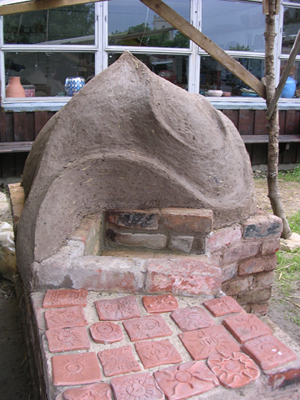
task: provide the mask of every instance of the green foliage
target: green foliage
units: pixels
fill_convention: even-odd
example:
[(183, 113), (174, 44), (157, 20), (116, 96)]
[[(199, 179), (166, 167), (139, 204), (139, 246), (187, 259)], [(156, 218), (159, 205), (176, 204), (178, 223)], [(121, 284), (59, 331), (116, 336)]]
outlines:
[(294, 214), (289, 217), (288, 216), (288, 220), (291, 230), (296, 233), (300, 234), (300, 211)]
[(294, 170), (286, 171), (279, 171), (279, 175), (278, 173), (279, 178), (286, 182), (300, 182), (300, 164), (293, 169)]
[(236, 46), (230, 46), (229, 49), (230, 50), (247, 51), (250, 51), (250, 46), (239, 45), (238, 42)]
[(278, 262), (277, 264), (276, 275), (277, 280), (280, 285), (283, 292), (286, 296), (290, 295), (291, 291), (295, 289), (300, 277), (300, 250), (296, 251), (297, 252), (279, 251), (277, 252)]

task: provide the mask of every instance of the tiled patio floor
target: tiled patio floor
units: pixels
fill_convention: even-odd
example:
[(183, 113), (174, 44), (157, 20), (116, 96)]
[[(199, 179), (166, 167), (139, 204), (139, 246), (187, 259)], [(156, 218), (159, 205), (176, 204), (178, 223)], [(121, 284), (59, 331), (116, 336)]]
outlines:
[(212, 400), (257, 399), (276, 400), (299, 399), (300, 371), (300, 348), (292, 342), (287, 343), (286, 336), (253, 315), (246, 313), (230, 296), (202, 302), (199, 298), (175, 297), (171, 295), (149, 296), (70, 290), (63, 290), (44, 293), (33, 293), (32, 298), (47, 368), (45, 374), (49, 391), (48, 398), (59, 400), (158, 400), (205, 399)]

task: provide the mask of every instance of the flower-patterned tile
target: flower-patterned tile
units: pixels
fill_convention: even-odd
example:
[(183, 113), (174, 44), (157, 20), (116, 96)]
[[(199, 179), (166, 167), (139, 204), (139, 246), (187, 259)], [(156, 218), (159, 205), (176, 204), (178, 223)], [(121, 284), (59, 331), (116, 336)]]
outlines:
[(173, 335), (171, 330), (161, 315), (157, 315), (151, 315), (131, 320), (125, 321), (124, 320), (123, 324), (130, 338), (130, 340), (134, 342), (140, 340), (144, 340), (154, 338), (156, 338)]
[(49, 310), (45, 311), (45, 317), (47, 329), (65, 328), (70, 327), (78, 327), (85, 326), (88, 324), (85, 318), (83, 308), (79, 306), (75, 306), (73, 307), (63, 308), (59, 309)]
[(168, 339), (166, 339), (159, 341), (154, 341), (140, 342), (135, 344), (136, 350), (145, 368), (150, 368), (162, 365), (179, 363), (182, 362), (181, 356), (176, 349), (170, 342)]
[(95, 384), (76, 388), (68, 389), (63, 392), (63, 400), (112, 400), (111, 389), (109, 385), (105, 383)]
[(96, 309), (100, 320), (107, 320), (116, 321), (140, 317), (140, 312), (134, 295), (131, 295), (123, 297), (107, 300), (99, 300), (95, 302)]
[(97, 382), (101, 380), (101, 374), (100, 367), (99, 363), (97, 359), (96, 353), (78, 353), (80, 354), (57, 355), (52, 357), (52, 363), (53, 383), (55, 386), (66, 385), (73, 385), (88, 384)]
[(220, 353), (224, 355), (229, 354), (229, 355), (236, 351), (240, 351), (240, 347), (239, 345), (226, 330), (222, 325), (216, 325), (208, 328), (180, 333), (179, 336), (185, 347), (191, 356), (195, 360), (203, 360), (214, 354)]
[(133, 372), (137, 372), (141, 370), (141, 366), (135, 359), (132, 351), (132, 347), (130, 345), (124, 346), (119, 348), (104, 350), (98, 353), (98, 356), (101, 362), (105, 376), (108, 377)]
[(143, 303), (145, 308), (148, 313), (160, 313), (169, 312), (174, 310), (178, 308), (178, 304), (176, 299), (173, 295), (169, 294), (163, 294), (165, 295), (148, 296), (144, 296), (143, 299)]
[(287, 363), (297, 359), (295, 354), (289, 347), (282, 343), (282, 342), (272, 335), (266, 335), (252, 340), (247, 341), (242, 347), (243, 351), (247, 353), (263, 370), (269, 370), (283, 365)]
[(64, 307), (79, 306), (86, 307), (87, 303), (88, 290), (84, 289), (62, 289), (54, 290), (56, 289), (51, 289), (46, 292), (43, 302), (43, 308), (59, 308)]
[(123, 339), (123, 333), (121, 328), (116, 324), (112, 322), (106, 321), (102, 321), (104, 322), (98, 322), (90, 326), (90, 331), (92, 339), (97, 343), (108, 344), (120, 341)]
[(111, 383), (115, 396), (116, 400), (164, 400), (164, 395), (162, 391), (158, 386), (156, 382), (151, 374), (147, 372), (143, 373), (135, 374), (130, 374), (125, 376), (112, 378)]
[(231, 355), (225, 356), (219, 354), (213, 355), (209, 357), (207, 363), (209, 367), (212, 371), (218, 378), (220, 382), (224, 387), (231, 388), (237, 388), (242, 387), (248, 384), (260, 377), (260, 370), (249, 356), (241, 352), (236, 352)]
[(46, 331), (46, 336), (48, 341), (49, 351), (53, 353), (58, 352), (89, 349), (90, 347), (90, 342), (88, 334), (85, 327), (75, 327), (71, 328), (55, 329)]
[(213, 299), (205, 301), (204, 301), (203, 305), (216, 317), (223, 316), (232, 313), (242, 312), (244, 310), (243, 309), (232, 297), (228, 296), (224, 296), (222, 297)]
[(182, 400), (192, 396), (206, 392), (219, 385), (218, 379), (203, 362), (187, 362), (176, 366), (172, 366), (155, 372), (154, 376), (159, 386), (163, 391), (168, 400)]
[(260, 336), (272, 334), (272, 330), (262, 321), (256, 316), (252, 314), (242, 313), (228, 317), (223, 320), (223, 324), (232, 334), (240, 343), (242, 343)]
[(195, 306), (196, 307), (191, 307), (178, 309), (174, 311), (170, 314), (171, 317), (182, 331), (189, 331), (204, 328), (215, 325), (214, 321), (207, 311), (202, 308)]

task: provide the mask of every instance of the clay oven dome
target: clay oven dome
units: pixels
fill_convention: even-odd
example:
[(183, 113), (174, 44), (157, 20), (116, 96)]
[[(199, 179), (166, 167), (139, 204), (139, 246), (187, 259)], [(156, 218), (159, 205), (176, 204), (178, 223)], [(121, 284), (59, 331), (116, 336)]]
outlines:
[(118, 61), (97, 76), (78, 92), (47, 124), (39, 134), (28, 157), (23, 174), (23, 181), (26, 197), (25, 207), (18, 226), (17, 242), (18, 262), (28, 266), (35, 261), (40, 262), (55, 253), (85, 215), (98, 213), (107, 209), (139, 209), (169, 207), (204, 208), (213, 210), (215, 228), (246, 218), (255, 210), (254, 191), (250, 161), (239, 133), (229, 119), (216, 109), (202, 96), (191, 94), (151, 72), (145, 65), (126, 51)]

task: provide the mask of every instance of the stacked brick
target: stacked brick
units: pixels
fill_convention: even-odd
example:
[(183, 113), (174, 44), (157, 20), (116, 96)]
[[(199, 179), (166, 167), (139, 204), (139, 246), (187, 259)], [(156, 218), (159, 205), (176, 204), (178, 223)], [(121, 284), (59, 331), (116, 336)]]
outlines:
[[(130, 295), (124, 297), (92, 293), (84, 290), (61, 290), (47, 290), (43, 303), (43, 308), (35, 307), (36, 314), (45, 318), (47, 342), (43, 341), (44, 353), (49, 360), (50, 370), (45, 373), (47, 387), (54, 388), (49, 397), (58, 400), (87, 400), (96, 398), (100, 400), (131, 400), (137, 398), (141, 400), (181, 400), (202, 394), (204, 399), (235, 399), (239, 392), (230, 390), (242, 388), (245, 400), (256, 398), (273, 399), (278, 393), (282, 396), (293, 396), (297, 393), (300, 380), (300, 360), (292, 350), (275, 336), (269, 326), (254, 315), (246, 313), (232, 297), (225, 296), (192, 306), (183, 307), (182, 299), (169, 295), (140, 296)], [(98, 322), (85, 309), (91, 307), (97, 312)], [(92, 295), (98, 297), (97, 301), (92, 301)]]

